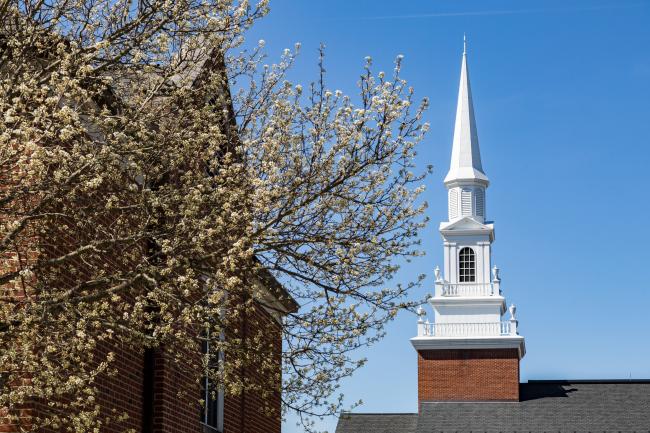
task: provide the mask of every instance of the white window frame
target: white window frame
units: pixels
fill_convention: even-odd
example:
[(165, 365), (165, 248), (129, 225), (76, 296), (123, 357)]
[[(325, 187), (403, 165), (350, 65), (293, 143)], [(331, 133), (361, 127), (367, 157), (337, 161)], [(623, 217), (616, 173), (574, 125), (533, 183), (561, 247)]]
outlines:
[[(203, 396), (204, 404), (202, 408), (201, 421), (204, 433), (211, 433), (215, 432), (222, 433), (224, 425), (224, 395), (223, 390), (219, 387), (216, 391), (216, 403), (217, 409), (216, 426), (208, 423), (209, 419), (209, 411), (212, 406), (208, 404), (212, 398), (209, 378), (207, 373), (203, 379)], [(206, 342), (206, 354), (210, 354), (209, 330), (206, 331), (208, 340)], [(222, 351), (219, 351), (217, 358), (220, 365), (224, 360), (224, 355)], [(219, 338), (223, 341), (224, 337), (223, 331), (222, 331)]]
[[(458, 274), (460, 283), (475, 283), (476, 281), (477, 264), (476, 261), (476, 252), (470, 247), (464, 247), (460, 249), (458, 256)], [(465, 251), (469, 251), (469, 254), (465, 255), (464, 254)]]

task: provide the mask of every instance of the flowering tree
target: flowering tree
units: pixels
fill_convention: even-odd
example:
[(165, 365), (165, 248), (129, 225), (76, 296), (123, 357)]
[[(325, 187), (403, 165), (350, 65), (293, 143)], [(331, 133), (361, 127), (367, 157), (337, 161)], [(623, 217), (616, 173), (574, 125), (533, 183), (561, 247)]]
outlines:
[(244, 1), (1, 0), (0, 7), (0, 252), (2, 256), (0, 318), (0, 407), (20, 408), (30, 401), (48, 401), (48, 410), (32, 423), (70, 431), (92, 431), (106, 421), (96, 400), (98, 376), (114, 372), (112, 341), (125, 348), (166, 347), (180, 359), (197, 341), (207, 340), (227, 357), (224, 363), (210, 354), (194, 361), (229, 395), (250, 389), (269, 394), (281, 386), (278, 374), (268, 374), (269, 384), (250, 384), (236, 373), (246, 363), (275, 372), (263, 337), (245, 340), (237, 335), (237, 321), (261, 301), (252, 282), (267, 279), (269, 271), (301, 307), (286, 316), (282, 325), (284, 338), (282, 392), (284, 407), (308, 416), (337, 413), (341, 400), (336, 394), (337, 383), (364, 363), (353, 352), (381, 338), (383, 325), (409, 304), (404, 295), (420, 278), (404, 286), (389, 284), (397, 270), (396, 259), (417, 256), (417, 231), (424, 225), (423, 205), (416, 205), (422, 175), (412, 174), (415, 147), (428, 127), (421, 120), (427, 101), (413, 105), (413, 93), (401, 77), (399, 56), (389, 77), (373, 73), (368, 58), (354, 98), (326, 88), (321, 52), (320, 77), (306, 89), (285, 79), (299, 49), (286, 51), (277, 65), (264, 65), (263, 42), (253, 51), (236, 52), (246, 29), (267, 11), (266, 1), (251, 5)]

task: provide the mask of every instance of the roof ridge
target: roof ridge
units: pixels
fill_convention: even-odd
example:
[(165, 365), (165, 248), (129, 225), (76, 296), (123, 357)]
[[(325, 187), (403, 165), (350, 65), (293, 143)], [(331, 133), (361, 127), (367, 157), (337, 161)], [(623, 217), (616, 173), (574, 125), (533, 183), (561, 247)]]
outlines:
[(418, 413), (416, 412), (351, 412), (343, 411), (339, 414), (344, 415), (418, 415)]
[(551, 379), (547, 380), (528, 380), (527, 384), (549, 384), (553, 383), (560, 384), (564, 383), (565, 384), (613, 384), (636, 383), (650, 383), (650, 379)]

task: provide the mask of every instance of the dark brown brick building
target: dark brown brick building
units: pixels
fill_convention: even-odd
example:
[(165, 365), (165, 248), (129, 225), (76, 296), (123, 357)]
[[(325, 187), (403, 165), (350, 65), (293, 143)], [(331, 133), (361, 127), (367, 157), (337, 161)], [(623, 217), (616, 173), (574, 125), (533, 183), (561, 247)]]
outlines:
[[(197, 378), (200, 374), (173, 360), (163, 348), (156, 350), (139, 350), (125, 349), (115, 345), (105, 345), (102, 349), (114, 351), (117, 374), (98, 379), (98, 402), (106, 415), (115, 411), (128, 413), (128, 418), (124, 421), (105, 425), (101, 431), (107, 433), (121, 433), (129, 429), (144, 433), (279, 433), (281, 429), (280, 409), (281, 403), (279, 391), (265, 401), (258, 393), (247, 391), (235, 396), (225, 396), (220, 392), (215, 400), (207, 396), (207, 407), (200, 407), (197, 403), (203, 392), (197, 384)], [(244, 339), (248, 334), (253, 335), (263, 325), (266, 337), (275, 350), (274, 357), (277, 367), (277, 374), (281, 374), (281, 358), (282, 338), (277, 306), (272, 313), (259, 304), (252, 316), (243, 318), (241, 326)], [(35, 404), (23, 410), (23, 422), (18, 426), (0, 417), (0, 433), (16, 433), (27, 431), (30, 416), (38, 416), (40, 410), (44, 408), (43, 404)], [(253, 365), (247, 367), (241, 372), (243, 379), (264, 383), (260, 371)], [(291, 301), (284, 301), (285, 311), (290, 311), (297, 306)], [(267, 413), (263, 409), (273, 407), (273, 413)], [(50, 429), (38, 431), (49, 433)]]
[[(223, 390), (214, 398), (205, 392), (199, 381), (202, 373), (174, 357), (163, 347), (155, 349), (146, 349), (123, 346), (118, 342), (104, 342), (97, 347), (99, 360), (109, 351), (115, 355), (113, 365), (116, 370), (115, 375), (100, 375), (97, 380), (97, 402), (102, 411), (102, 416), (125, 412), (128, 416), (125, 420), (103, 423), (101, 433), (121, 433), (128, 431), (147, 433), (279, 433), (281, 429), (281, 406), (280, 389), (265, 396), (257, 392), (245, 391), (238, 395), (224, 395)], [(246, 310), (238, 322), (237, 337), (243, 341), (254, 338), (262, 333), (265, 340), (262, 345), (269, 348), (267, 359), (272, 359), (273, 370), (259, 368), (254, 364), (246, 364), (239, 373), (241, 381), (266, 385), (265, 375), (271, 374), (281, 376), (282, 331), (281, 322), (283, 315), (297, 309), (297, 305), (276, 280), (269, 274), (264, 274), (264, 278), (256, 281), (254, 308)], [(14, 408), (14, 414), (19, 413), (21, 422), (16, 423), (9, 418), (8, 408), (0, 408), (0, 433), (17, 433), (31, 430), (30, 420), (44, 413), (52, 413), (46, 402), (38, 401), (21, 408)], [(0, 257), (0, 264), (4, 272), (16, 266), (16, 258), (10, 254)], [(201, 356), (201, 347), (199, 343), (195, 348), (187, 348), (188, 358)], [(39, 429), (39, 433), (50, 433), (57, 430)], [(198, 402), (202, 398), (208, 403), (202, 408)], [(38, 254), (34, 253), (29, 260), (38, 260)], [(29, 242), (39, 242), (38, 237), (32, 237)], [(12, 294), (5, 288), (1, 296)], [(224, 355), (224, 362), (228, 362), (228, 353)], [(32, 250), (27, 244), (25, 250)]]
[[(199, 433), (208, 432), (231, 433), (279, 433), (281, 429), (280, 410), (280, 396), (277, 392), (271, 401), (262, 401), (258, 393), (245, 391), (239, 396), (225, 396), (220, 392), (215, 401), (209, 397), (205, 408), (198, 407), (196, 402), (202, 391), (196, 384), (197, 372), (189, 371), (169, 357), (164, 348), (140, 353), (118, 352), (119, 374), (104, 381), (101, 386), (102, 407), (126, 410), (129, 414), (128, 426), (142, 433)], [(267, 310), (260, 304), (251, 317), (245, 317), (242, 322), (243, 339), (248, 331), (252, 336), (262, 325), (269, 341), (275, 349), (275, 358), (277, 362), (277, 373), (280, 374), (282, 338), (278, 314)], [(262, 382), (259, 371), (252, 365), (241, 372), (245, 379)], [(270, 404), (275, 410), (274, 414), (267, 414), (261, 409)], [(295, 304), (285, 302), (285, 312), (295, 308)], [(121, 430), (106, 428), (107, 433), (116, 433)], [(185, 401), (179, 399), (178, 394), (188, 396)]]
[[(281, 429), (281, 400), (280, 389), (266, 394), (246, 390), (236, 395), (226, 395), (220, 391), (215, 398), (205, 393), (205, 389), (197, 379), (203, 372), (193, 370), (173, 357), (165, 347), (154, 349), (136, 349), (122, 346), (118, 343), (102, 342), (96, 350), (101, 353), (114, 352), (116, 374), (100, 376), (97, 380), (97, 402), (104, 414), (127, 413), (127, 419), (103, 423), (101, 433), (119, 433), (127, 431), (146, 433), (278, 433)], [(254, 307), (241, 314), (236, 335), (243, 341), (263, 333), (265, 347), (269, 347), (268, 359), (273, 360), (274, 371), (270, 372), (250, 363), (240, 369), (240, 381), (250, 383), (267, 383), (265, 375), (273, 374), (281, 377), (282, 330), (281, 323), (283, 315), (296, 310), (297, 304), (278, 282), (269, 274), (264, 272), (253, 281)], [(0, 267), (5, 274), (18, 270), (19, 260), (32, 262), (71, 251), (76, 244), (79, 233), (69, 233), (53, 224), (46, 236), (29, 235), (17, 240), (16, 253), (7, 253), (0, 257)], [(36, 401), (26, 407), (14, 408), (21, 418), (19, 423), (9, 420), (9, 408), (0, 408), (0, 433), (17, 433), (31, 430), (30, 420), (47, 410), (47, 401)], [(197, 65), (195, 80), (200, 80), (206, 68), (223, 68), (223, 58), (217, 53), (211, 53)], [(74, 286), (75, 280), (63, 271), (55, 277), (64, 281), (63, 285)], [(200, 356), (202, 348), (197, 343), (197, 347), (187, 348), (187, 357)], [(5, 284), (0, 295), (3, 299), (13, 296), (11, 284)], [(202, 398), (207, 401), (204, 408), (197, 402)], [(111, 257), (108, 253), (104, 258), (110, 267)], [(42, 429), (38, 433), (49, 433), (56, 430)], [(96, 222), (98, 227), (107, 224), (105, 220)], [(114, 95), (110, 95), (112, 103), (119, 104)], [(223, 361), (228, 362), (227, 352)], [(0, 185), (7, 179), (1, 178)]]
[[(199, 380), (203, 373), (192, 368), (193, 363), (184, 364), (163, 347), (155, 349), (145, 349), (122, 345), (115, 340), (99, 344), (97, 358), (102, 360), (107, 352), (115, 354), (113, 365), (117, 372), (113, 375), (100, 375), (97, 380), (97, 402), (104, 415), (127, 413), (125, 420), (103, 423), (101, 433), (122, 433), (126, 431), (150, 433), (279, 433), (281, 429), (281, 406), (280, 389), (263, 397), (259, 392), (245, 391), (238, 395), (225, 395), (221, 390), (215, 398), (206, 393)], [(263, 375), (273, 374), (281, 377), (282, 328), (281, 323), (283, 315), (296, 310), (298, 306), (278, 282), (268, 273), (263, 273), (261, 278), (254, 281), (256, 298), (253, 309), (246, 309), (238, 323), (237, 335), (243, 342), (264, 334), (264, 347), (269, 347), (268, 356), (272, 360), (273, 370), (259, 368), (254, 364), (246, 364), (239, 373), (241, 382), (252, 382), (264, 386), (268, 383)], [(13, 409), (20, 415), (20, 422), (16, 423), (9, 418), (8, 408), (0, 408), (0, 433), (20, 433), (31, 430), (30, 419), (51, 411), (46, 401), (36, 401), (25, 407)], [(0, 265), (4, 272), (17, 267), (17, 260), (14, 254), (0, 255)], [(41, 241), (35, 236), (26, 240), (25, 251), (34, 251), (23, 255), (32, 260), (39, 260), (39, 255), (31, 245)], [(188, 358), (201, 356), (201, 346), (186, 349)], [(38, 433), (53, 433), (56, 429), (39, 429)], [(13, 292), (7, 291), (8, 283), (0, 294), (5, 297)], [(204, 408), (199, 405), (199, 399), (207, 400)], [(228, 362), (227, 352), (223, 361)]]

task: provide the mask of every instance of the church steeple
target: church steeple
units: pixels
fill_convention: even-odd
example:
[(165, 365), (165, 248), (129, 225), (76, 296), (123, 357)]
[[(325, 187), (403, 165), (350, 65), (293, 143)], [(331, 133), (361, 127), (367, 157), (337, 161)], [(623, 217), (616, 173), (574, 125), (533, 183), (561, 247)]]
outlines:
[(510, 307), (510, 317), (505, 319), (506, 301), (502, 292), (499, 271), (492, 263), (493, 223), (485, 221), (485, 190), (489, 182), (482, 169), (467, 68), (466, 48), (463, 55), (457, 112), (450, 171), (444, 181), (449, 197), (449, 220), (441, 223), (439, 229), (443, 241), (444, 255), (444, 269), (435, 268), (435, 293), (427, 300), (434, 313), (433, 324), (424, 318), (424, 309), (419, 310), (418, 335), (410, 340), (418, 353), (418, 401), (517, 401), (519, 397), (519, 362), (525, 353), (524, 338), (519, 335), (514, 305)]
[(453, 143), (450, 169), (444, 180), (445, 184), (457, 181), (475, 181), (486, 186), (489, 182), (487, 177), (483, 171), (473, 105), (467, 62), (466, 40), (465, 39), (462, 61)]

